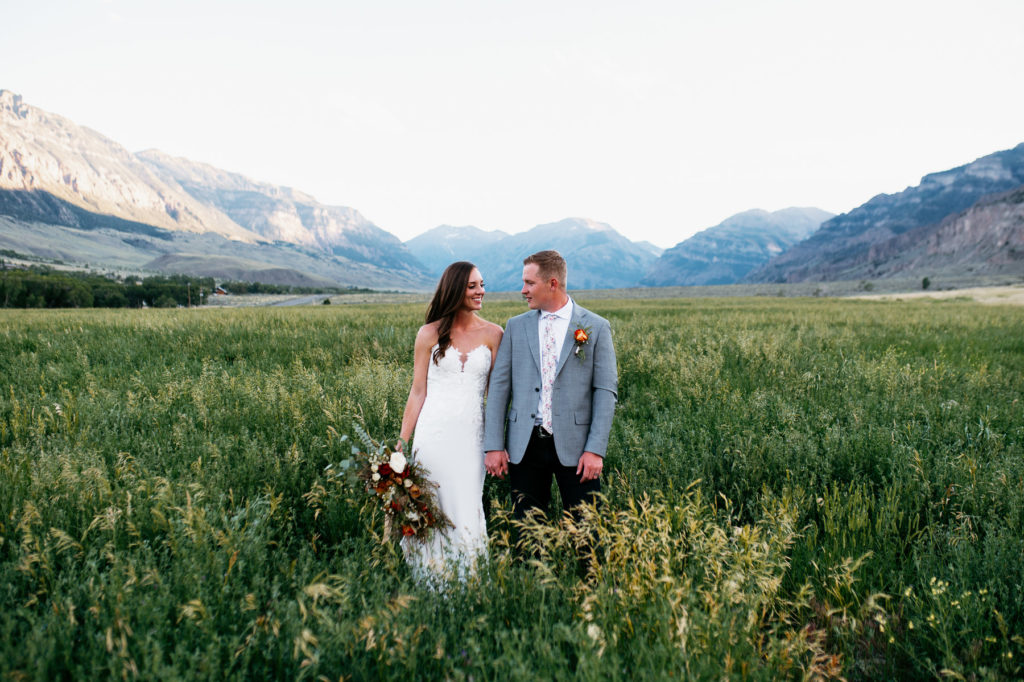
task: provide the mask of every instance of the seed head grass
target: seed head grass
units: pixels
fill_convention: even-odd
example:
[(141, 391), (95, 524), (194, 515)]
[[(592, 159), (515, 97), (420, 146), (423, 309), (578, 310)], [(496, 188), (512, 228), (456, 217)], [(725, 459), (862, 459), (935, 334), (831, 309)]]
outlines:
[[(360, 488), (339, 472), (360, 426), (379, 441), (396, 439), (412, 375), (412, 350), (422, 305), (317, 306), (299, 309), (0, 311), (0, 673), (11, 679), (765, 679), (1011, 679), (1021, 676), (1024, 653), (1024, 403), (1024, 319), (1018, 309), (953, 301), (882, 302), (760, 298), (580, 301), (611, 320), (621, 380), (600, 500), (570, 517), (557, 510), (519, 522), (510, 517), (508, 482), (488, 479), (484, 492), (490, 539), (489, 557), (469, 579), (441, 587), (417, 583)], [(485, 305), (484, 317), (502, 323), (523, 306), (509, 302)]]

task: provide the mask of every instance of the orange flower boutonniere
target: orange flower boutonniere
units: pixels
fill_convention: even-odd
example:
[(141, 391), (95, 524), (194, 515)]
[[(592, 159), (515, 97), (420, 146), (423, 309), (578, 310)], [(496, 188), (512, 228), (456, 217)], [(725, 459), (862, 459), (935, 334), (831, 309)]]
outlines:
[(586, 356), (584, 346), (589, 342), (590, 332), (590, 327), (585, 328), (581, 327), (576, 329), (573, 334), (574, 342), (573, 352), (580, 361), (584, 361)]

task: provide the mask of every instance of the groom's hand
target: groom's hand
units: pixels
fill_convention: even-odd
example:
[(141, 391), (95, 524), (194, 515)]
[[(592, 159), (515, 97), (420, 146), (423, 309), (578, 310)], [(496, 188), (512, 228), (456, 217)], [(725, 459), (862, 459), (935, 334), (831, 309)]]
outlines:
[(603, 467), (603, 458), (593, 452), (585, 451), (580, 458), (577, 468), (577, 474), (580, 478), (580, 482), (586, 482), (600, 478)]
[(502, 478), (508, 473), (508, 465), (509, 459), (507, 451), (503, 450), (494, 450), (492, 451), (487, 451), (485, 455), (485, 470), (490, 474)]

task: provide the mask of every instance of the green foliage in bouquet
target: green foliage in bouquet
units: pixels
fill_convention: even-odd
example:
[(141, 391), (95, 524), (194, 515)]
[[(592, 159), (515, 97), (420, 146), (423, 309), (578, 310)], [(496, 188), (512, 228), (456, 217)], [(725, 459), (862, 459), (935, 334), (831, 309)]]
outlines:
[[(344, 476), (355, 467), (355, 478), (362, 483), (366, 491), (372, 498), (372, 504), (382, 512), (384, 520), (384, 540), (398, 541), (404, 537), (419, 542), (426, 541), (436, 529), (454, 527), (437, 503), (437, 485), (429, 479), (429, 472), (414, 459), (410, 461), (402, 452), (372, 438), (360, 425), (356, 424), (354, 428), (365, 451), (353, 444), (351, 454), (360, 461), (355, 465), (352, 459), (341, 460), (336, 469), (336, 476)], [(349, 439), (343, 434), (340, 438), (343, 443)], [(334, 469), (333, 465), (328, 465), (327, 471)]]

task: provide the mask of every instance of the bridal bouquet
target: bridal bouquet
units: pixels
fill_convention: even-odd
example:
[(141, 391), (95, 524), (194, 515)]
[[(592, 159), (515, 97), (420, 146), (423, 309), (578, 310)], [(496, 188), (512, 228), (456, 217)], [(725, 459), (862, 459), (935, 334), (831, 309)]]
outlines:
[(451, 522), (440, 508), (436, 499), (437, 486), (429, 478), (426, 469), (414, 461), (409, 461), (404, 454), (376, 441), (357, 425), (356, 430), (367, 451), (362, 453), (357, 447), (353, 447), (353, 453), (359, 460), (356, 476), (364, 485), (366, 492), (373, 497), (374, 502), (384, 513), (384, 539), (398, 540), (404, 537), (421, 542), (427, 540), (433, 529), (452, 527)]

